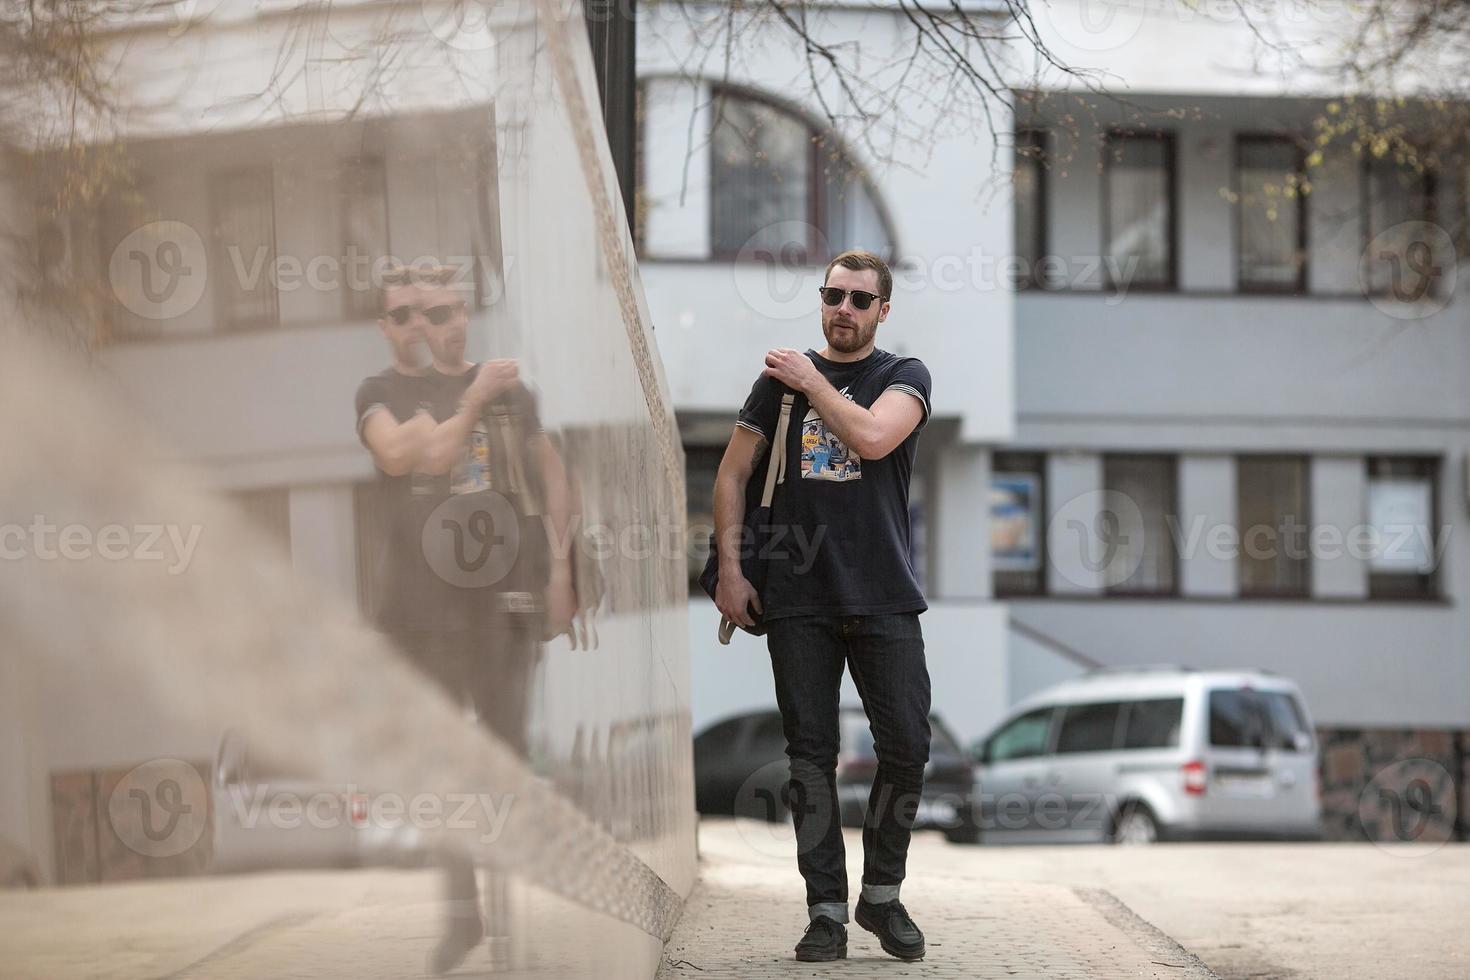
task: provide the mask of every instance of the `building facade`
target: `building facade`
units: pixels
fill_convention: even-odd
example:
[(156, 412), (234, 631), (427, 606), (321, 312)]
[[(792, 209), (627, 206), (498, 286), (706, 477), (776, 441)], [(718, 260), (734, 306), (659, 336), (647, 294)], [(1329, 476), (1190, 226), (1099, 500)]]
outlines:
[[(644, 45), (643, 268), (690, 460), (690, 506), (709, 477), (766, 346), (820, 347), (815, 297), (823, 256), (847, 247), (890, 248), (896, 273), (922, 269), (879, 330), (878, 346), (924, 357), (934, 371), (934, 422), (922, 437), (916, 511), (931, 609), (924, 618), (937, 710), (967, 739), (986, 732), (1013, 702), (1047, 684), (1098, 667), (1167, 663), (1199, 668), (1268, 668), (1300, 683), (1322, 734), (1324, 792), (1332, 814), (1353, 811), (1373, 774), (1402, 757), (1423, 757), (1463, 788), (1470, 701), (1467, 612), (1470, 323), (1456, 297), (1455, 237), (1464, 226), (1464, 163), (1448, 160), (1426, 169), (1345, 140), (1318, 141), (1324, 121), (1346, 110), (1340, 88), (1266, 70), (1240, 13), (1122, 3), (1102, 22), (1065, 2), (1034, 13), (1039, 34), (1060, 62), (1102, 69), (1105, 81), (1039, 68), (1033, 50), (1015, 52), (1014, 110), (998, 143), (982, 132), (912, 148), (917, 169), (871, 158), (822, 123), (820, 105), (788, 59), (747, 57), (715, 78), (692, 81)], [(714, 647), (712, 608), (697, 599), (691, 616), (696, 728), (770, 695), (759, 642), (734, 655)], [(837, 8), (819, 23), (834, 50), (890, 51), (910, 28), (899, 12)], [(804, 126), (843, 149), (846, 170), (864, 174), (843, 210), (824, 207), (822, 181), (796, 182), (806, 144), (778, 135)], [(762, 192), (828, 236), (806, 264), (761, 261), (771, 229), (751, 217)], [(1327, 14), (1282, 8), (1274, 25), (1288, 38), (1312, 38)], [(737, 138), (760, 115), (774, 135), (755, 148)], [(775, 302), (758, 285), (801, 280)]]

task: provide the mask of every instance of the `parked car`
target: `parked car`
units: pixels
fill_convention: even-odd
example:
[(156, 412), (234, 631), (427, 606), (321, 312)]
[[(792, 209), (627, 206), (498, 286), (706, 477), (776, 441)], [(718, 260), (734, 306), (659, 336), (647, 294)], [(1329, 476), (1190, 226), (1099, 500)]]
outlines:
[(986, 843), (1098, 841), (1137, 843), (1182, 839), (1319, 839), (1321, 810), (1316, 747), (1311, 721), (1296, 684), (1267, 671), (1207, 672), (1177, 667), (1106, 669), (1056, 685), (1026, 699), (979, 745), (981, 829)]
[[(779, 711), (767, 710), (741, 714), (712, 724), (693, 740), (697, 811), (703, 814), (735, 815), (777, 821), (789, 819), (790, 809), (783, 788), (789, 777), (785, 738)], [(941, 829), (949, 840), (964, 843), (979, 839), (972, 802), (975, 788), (975, 765), (939, 717), (931, 714), (931, 746), (922, 795), (915, 818), (915, 829)], [(843, 826), (861, 827), (877, 763), (872, 735), (861, 707), (843, 707), (840, 712), (840, 750), (837, 765), (838, 802)]]
[(1025, 700), (978, 746), (980, 830), (986, 843), (1105, 841), (1128, 843), (1191, 839), (1316, 839), (1322, 835), (1322, 805), (1311, 719), (1295, 683), (1267, 671), (1198, 671), (1175, 666), (1101, 670), (1054, 686)]

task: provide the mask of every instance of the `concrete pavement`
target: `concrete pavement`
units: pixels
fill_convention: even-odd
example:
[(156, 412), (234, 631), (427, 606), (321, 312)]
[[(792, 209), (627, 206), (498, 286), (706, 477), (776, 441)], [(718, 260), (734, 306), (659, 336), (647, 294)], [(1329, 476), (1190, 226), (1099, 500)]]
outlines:
[[(885, 956), (872, 936), (850, 924), (848, 965), (798, 964), (789, 955), (804, 925), (803, 895), (787, 826), (708, 818), (701, 823), (701, 880), (667, 949), (661, 978), (892, 973), (944, 977), (1164, 976), (1217, 975), (1228, 980), (1280, 980), (1408, 977), (1447, 980), (1470, 977), (1470, 846), (1383, 848), (1367, 844), (1169, 844), (1143, 848), (1100, 845), (1020, 847), (958, 847), (929, 831), (915, 834), (903, 899), (929, 940), (930, 954), (922, 963), (906, 965)], [(861, 837), (848, 830), (849, 877), (855, 892), (861, 869)], [(677, 967), (679, 959), (703, 968)], [(1122, 919), (1107, 917), (1110, 904)]]

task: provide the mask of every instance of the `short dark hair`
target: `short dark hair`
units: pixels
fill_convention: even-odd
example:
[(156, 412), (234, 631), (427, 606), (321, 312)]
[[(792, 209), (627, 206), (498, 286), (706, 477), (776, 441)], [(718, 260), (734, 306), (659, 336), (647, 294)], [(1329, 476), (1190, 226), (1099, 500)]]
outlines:
[(824, 284), (835, 266), (840, 265), (847, 269), (855, 271), (870, 269), (878, 273), (878, 283), (879, 293), (884, 301), (890, 299), (892, 288), (892, 276), (888, 265), (881, 257), (870, 251), (854, 249), (842, 252), (829, 262), (824, 273)]
[(434, 287), (443, 287), (453, 285), (463, 274), (463, 267), (456, 265), (406, 265), (394, 263), (387, 266), (382, 272), (378, 288), (380, 312), (386, 312), (387, 290), (392, 287), (411, 285)]

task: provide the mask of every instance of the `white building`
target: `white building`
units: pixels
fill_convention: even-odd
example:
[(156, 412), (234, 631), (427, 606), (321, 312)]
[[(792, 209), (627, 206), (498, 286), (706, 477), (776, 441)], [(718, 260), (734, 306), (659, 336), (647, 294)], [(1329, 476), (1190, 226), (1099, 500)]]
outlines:
[[(772, 270), (742, 245), (771, 213), (791, 209), (830, 236), (830, 248), (891, 246), (900, 283), (878, 346), (923, 357), (934, 373), (933, 421), (921, 440), (916, 482), (930, 610), (923, 616), (937, 709), (964, 738), (983, 734), (1019, 696), (1096, 664), (1174, 663), (1198, 667), (1261, 666), (1298, 680), (1322, 729), (1462, 730), (1470, 726), (1470, 622), (1462, 602), (1470, 564), (1466, 463), (1470, 442), (1470, 325), (1453, 296), (1455, 264), (1440, 236), (1412, 255), (1438, 270), (1439, 289), (1414, 297), (1399, 223), (1420, 218), (1448, 226), (1464, 214), (1461, 171), (1424, 176), (1355, 158), (1343, 140), (1306, 165), (1315, 118), (1333, 113), (1333, 87), (1266, 71), (1239, 11), (1123, 2), (1090, 19), (1085, 3), (1034, 5), (1038, 28), (1060, 61), (1103, 70), (1096, 80), (1128, 101), (1114, 101), (1059, 73), (1016, 70), (1019, 112), (996, 163), (985, 131), (908, 147), (910, 169), (870, 159), (851, 137), (843, 145), (864, 182), (840, 210), (827, 207), (814, 182), (774, 180), (812, 165), (799, 127), (825, 130), (800, 57), (774, 27), (738, 31), (740, 57), (691, 82), (679, 59), (679, 22), (648, 14), (639, 53), (645, 100), (643, 274), (689, 456), (691, 508), (707, 483), (767, 346), (821, 347), (815, 295), (827, 251)], [(691, 616), (696, 730), (723, 714), (773, 703), (763, 643), (746, 637), (728, 652), (714, 644), (715, 610), (698, 597)], [(815, 21), (831, 48), (878, 65), (910, 28), (899, 11), (836, 6)], [(1331, 34), (1321, 12), (1283, 6), (1274, 25), (1289, 39)], [(761, 162), (733, 135), (765, 118)], [(1012, 284), (995, 272), (1004, 258), (1031, 274)], [(1304, 528), (1256, 532), (1231, 554), (1238, 533), (1288, 523)]]

